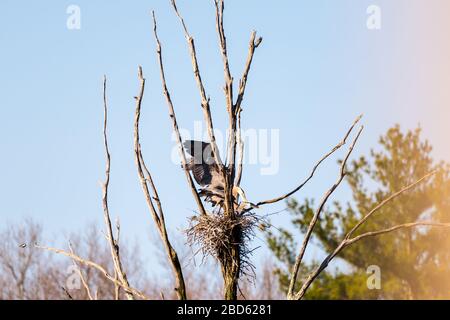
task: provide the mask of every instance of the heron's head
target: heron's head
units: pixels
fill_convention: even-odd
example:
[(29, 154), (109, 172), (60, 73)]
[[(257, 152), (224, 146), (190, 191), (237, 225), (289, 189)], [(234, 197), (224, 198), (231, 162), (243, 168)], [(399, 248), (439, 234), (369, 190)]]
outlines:
[(233, 195), (236, 199), (238, 196), (241, 197), (241, 204), (247, 206), (254, 207), (252, 208), (256, 208), (258, 207), (249, 201), (248, 200), (243, 189), (238, 186), (233, 186)]

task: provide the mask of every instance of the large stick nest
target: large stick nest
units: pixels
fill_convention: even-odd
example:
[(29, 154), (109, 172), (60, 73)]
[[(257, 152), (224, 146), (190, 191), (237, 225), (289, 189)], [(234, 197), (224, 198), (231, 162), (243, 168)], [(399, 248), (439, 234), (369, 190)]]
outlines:
[(228, 259), (233, 259), (231, 252), (232, 246), (237, 246), (239, 250), (241, 269), (241, 274), (251, 276), (254, 272), (254, 268), (248, 259), (253, 250), (249, 248), (249, 241), (254, 238), (255, 232), (255, 228), (261, 219), (251, 212), (246, 212), (232, 217), (221, 214), (216, 214), (200, 215), (191, 217), (190, 227), (186, 230), (188, 245), (199, 247), (199, 252), (203, 253), (203, 258), (211, 256), (222, 262)]

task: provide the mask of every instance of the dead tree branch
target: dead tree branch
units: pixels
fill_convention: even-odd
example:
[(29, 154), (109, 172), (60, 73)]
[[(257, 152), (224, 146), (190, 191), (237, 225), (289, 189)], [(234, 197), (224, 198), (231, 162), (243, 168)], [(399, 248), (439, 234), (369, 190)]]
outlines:
[(230, 71), (225, 32), (224, 31), (223, 21), (224, 1), (222, 0), (214, 0), (215, 5), (216, 9), (216, 28), (218, 33), (220, 45), (221, 53), (223, 61), (224, 69), (225, 83), (224, 90), (227, 102), (227, 110), (230, 115), (233, 113), (233, 78)]
[(237, 113), (237, 135), (236, 133), (237, 144), (239, 155), (238, 161), (237, 162), (237, 166), (235, 179), (234, 184), (239, 187), (242, 179), (243, 168), (244, 158), (245, 153), (244, 141), (242, 137), (241, 120), (241, 115), (242, 109), (239, 109)]
[(157, 32), (157, 24), (155, 14), (156, 13), (152, 12), (153, 20), (153, 28), (155, 40), (156, 42), (158, 61), (160, 69), (160, 75), (163, 89), (163, 93), (165, 97), (168, 106), (169, 114), (177, 141), (178, 148), (180, 157), (182, 162), (182, 166), (192, 193), (197, 204), (200, 214), (205, 215), (207, 214), (204, 207), (196, 188), (191, 175), (187, 167), (187, 162), (184, 148), (181, 137), (173, 104), (167, 85), (166, 81), (164, 68), (162, 54), (162, 49), (160, 41)]
[[(78, 260), (72, 259), (73, 261), (74, 266), (77, 268), (77, 272), (79, 275), (79, 276), (87, 295), (88, 295), (89, 300), (94, 300), (90, 289), (88, 284), (77, 261)], [(70, 242), (69, 243), (69, 247), (71, 254), (74, 254), (74, 251)], [(118, 287), (120, 286), (115, 285)]]
[(342, 140), (320, 159), (313, 168), (309, 176), (298, 186), (291, 191), (279, 197), (272, 199), (258, 202), (255, 206), (260, 206), (268, 204), (272, 204), (283, 200), (291, 196), (298, 191), (304, 187), (313, 177), (320, 164), (326, 160), (330, 156), (338, 150), (345, 145), (348, 138), (356, 125), (361, 119), (363, 115), (359, 115), (356, 119), (351, 126)]
[(236, 178), (236, 145), (239, 143), (243, 149), (242, 141), (238, 142), (238, 135), (240, 136), (240, 127), (237, 129), (238, 114), (240, 111), (248, 76), (253, 58), (255, 50), (261, 42), (262, 38), (255, 40), (256, 36), (256, 32), (254, 30), (251, 34), (248, 57), (242, 78), (239, 83), (239, 90), (236, 103), (234, 103), (233, 94), (233, 78), (230, 71), (225, 32), (223, 23), (224, 0), (214, 0), (216, 11), (216, 25), (224, 68), (224, 76), (225, 80), (224, 91), (229, 119), (229, 134), (228, 145), (227, 164), (229, 168), (231, 178), (230, 181), (234, 181), (234, 185), (239, 185), (235, 182), (240, 182), (242, 171), (242, 166), (239, 165), (239, 179)]
[(243, 167), (244, 147), (244, 141), (242, 140), (241, 127), (241, 120), (242, 104), (245, 92), (248, 77), (253, 59), (256, 48), (260, 45), (262, 41), (262, 37), (256, 38), (256, 31), (252, 31), (249, 44), (249, 49), (246, 64), (243, 73), (242, 77), (239, 82), (238, 96), (235, 104), (232, 111), (233, 115), (233, 121), (235, 121), (231, 123), (231, 132), (237, 131), (235, 137), (231, 136), (234, 140), (230, 139), (232, 144), (230, 150), (233, 165), (232, 169), (232, 173), (235, 173), (234, 165), (236, 156), (236, 145), (238, 146), (240, 159), (239, 157), (237, 165), (237, 171), (234, 180), (235, 185), (239, 186), (242, 178)]
[(422, 221), (400, 224), (386, 229), (375, 231), (367, 232), (352, 238), (351, 235), (377, 211), (382, 207), (396, 198), (424, 181), (436, 173), (436, 170), (426, 175), (395, 193), (388, 197), (377, 205), (368, 213), (345, 235), (343, 239), (331, 254), (328, 255), (317, 268), (310, 273), (303, 283), (299, 291), (295, 293), (291, 290), (288, 294), (288, 299), (293, 299), (297, 300), (302, 299), (308, 289), (313, 282), (329, 264), (335, 256), (336, 256), (345, 248), (356, 242), (368, 237), (376, 236), (388, 233), (405, 228), (411, 228), (420, 226), (439, 227), (450, 227), (450, 223), (445, 223)]
[(256, 31), (252, 31), (250, 38), (248, 54), (246, 63), (242, 77), (239, 82), (239, 88), (237, 100), (235, 104), (235, 113), (237, 113), (241, 108), (242, 103), (244, 96), (248, 78), (249, 72), (250, 71), (254, 55), (256, 48), (258, 48), (262, 41), (262, 37), (256, 38)]
[(68, 300), (73, 300), (73, 298), (66, 288), (63, 286), (61, 287), (64, 293), (67, 297)]
[(194, 39), (189, 33), (189, 32), (183, 18), (179, 12), (175, 0), (171, 0), (172, 6), (182, 26), (188, 45), (190, 53), (194, 76), (200, 93), (202, 109), (210, 142), (212, 152), (216, 165), (217, 165), (225, 183), (224, 192), (224, 198), (225, 214), (230, 215), (234, 215), (233, 200), (232, 191), (231, 193), (232, 185), (231, 178), (222, 162), (216, 141), (212, 117), (210, 107), (210, 100), (206, 93), (199, 68), (197, 56)]
[[(141, 185), (145, 196), (146, 201), (166, 251), (173, 270), (176, 281), (176, 288), (175, 288), (177, 295), (180, 300), (186, 300), (187, 296), (184, 279), (180, 262), (177, 254), (170, 242), (168, 237), (163, 210), (156, 186), (150, 172), (145, 164), (141, 150), (139, 134), (139, 126), (141, 105), (144, 93), (145, 83), (141, 67), (139, 67), (138, 76), (140, 83), (140, 87), (139, 94), (136, 98), (136, 106), (134, 128), (134, 146), (135, 160)], [(152, 191), (152, 195), (149, 189), (149, 185)], [(156, 210), (153, 200), (156, 202)]]
[[(223, 63), (225, 83), (224, 90), (229, 122), (228, 150), (226, 157), (226, 166), (222, 163), (216, 143), (210, 105), (200, 73), (194, 39), (188, 31), (186, 24), (177, 7), (175, 0), (171, 0), (172, 6), (180, 22), (188, 44), (194, 76), (200, 93), (201, 105), (214, 159), (220, 174), (223, 178), (223, 213), (226, 218), (237, 221), (237, 198), (237, 194), (242, 195), (242, 189), (234, 187), (239, 186), (242, 175), (242, 166), (244, 150), (244, 146), (241, 135), (240, 116), (241, 108), (249, 71), (255, 50), (261, 42), (262, 38), (256, 39), (256, 32), (252, 32), (248, 57), (242, 78), (239, 84), (238, 99), (234, 103), (233, 94), (233, 79), (230, 70), (226, 39), (223, 23), (224, 0), (214, 0), (216, 11), (216, 26)], [(242, 231), (239, 226), (231, 230), (232, 245), (228, 249), (230, 255), (219, 259), (224, 280), (224, 295), (226, 299), (237, 299), (237, 285), (241, 269), (241, 256), (240, 247), (242, 243)], [(236, 178), (236, 149), (239, 142), (240, 157), (238, 167), (238, 174)], [(157, 39), (161, 70), (163, 70), (162, 66), (159, 39)], [(155, 33), (156, 39), (156, 25), (155, 21)], [(162, 76), (164, 87), (165, 80)]]
[(219, 166), (225, 178), (226, 173), (223, 166), (218, 149), (216, 142), (213, 123), (210, 108), (209, 99), (206, 94), (205, 88), (203, 83), (199, 68), (196, 51), (194, 39), (189, 33), (183, 18), (179, 12), (176, 4), (175, 0), (171, 0), (172, 5), (174, 10), (182, 25), (185, 36), (189, 47), (194, 76), (198, 86), (201, 98), (201, 104), (210, 140), (212, 152), (214, 156), (216, 162)]
[[(299, 269), (305, 252), (308, 244), (310, 240), (313, 230), (318, 220), (320, 215), (324, 208), (329, 198), (332, 194), (338, 187), (341, 183), (347, 174), (346, 169), (346, 165), (349, 158), (360, 136), (364, 126), (361, 126), (348, 151), (344, 159), (341, 164), (340, 173), (338, 179), (325, 194), (311, 220), (301, 246), (300, 251), (296, 258), (288, 290), (288, 297), (292, 296), (295, 284), (297, 280), (298, 274)], [(348, 135), (343, 139), (344, 143)], [(352, 127), (349, 132), (351, 133)]]
[(367, 237), (371, 237), (380, 235), (395, 231), (399, 229), (407, 228), (411, 228), (423, 226), (436, 227), (450, 227), (450, 223), (440, 223), (429, 221), (418, 221), (420, 222), (407, 223), (398, 225), (388, 228), (382, 230), (367, 232), (362, 234), (346, 240), (346, 246), (350, 245), (354, 243)]
[(403, 193), (413, 188), (437, 173), (437, 171), (432, 171), (416, 181), (388, 197), (381, 202), (377, 205), (358, 222), (349, 232), (346, 237), (347, 239), (363, 224), (376, 212), (387, 203), (391, 201), (399, 196)]
[[(214, 0), (216, 11), (216, 28), (219, 39), (219, 44), (223, 62), (225, 83), (224, 88), (224, 92), (226, 103), (226, 107), (229, 117), (229, 126), (228, 151), (226, 161), (230, 174), (230, 181), (233, 181), (236, 152), (235, 153), (236, 142), (236, 138), (235, 134), (236, 130), (236, 118), (234, 112), (233, 89), (233, 78), (230, 71), (226, 39), (223, 23), (224, 0)], [(230, 184), (229, 189), (231, 186), (231, 182)]]
[[(105, 75), (103, 83), (104, 118), (103, 134), (105, 151), (106, 161), (106, 177), (105, 181), (102, 185), (102, 203), (104, 215), (104, 220), (106, 227), (107, 234), (107, 239), (110, 246), (112, 259), (113, 259), (114, 268), (117, 273), (118, 278), (125, 288), (130, 286), (120, 258), (120, 250), (118, 241), (114, 237), (110, 215), (108, 205), (108, 190), (110, 178), (110, 165), (111, 159), (109, 151), (107, 135), (107, 128), (108, 110), (106, 90), (106, 84), (107, 80)], [(132, 293), (126, 291), (125, 293), (128, 299), (132, 300), (134, 299)]]
[[(117, 224), (117, 237), (114, 236), (113, 229), (108, 206), (108, 193), (110, 178), (111, 158), (108, 145), (107, 129), (108, 117), (108, 107), (106, 90), (107, 86), (106, 75), (103, 80), (103, 107), (104, 111), (103, 134), (106, 161), (105, 180), (102, 184), (102, 203), (104, 220), (106, 227), (106, 232), (105, 236), (110, 248), (115, 277), (111, 276), (105, 268), (98, 264), (92, 261), (84, 259), (74, 254), (71, 245), (69, 244), (70, 252), (54, 248), (40, 246), (35, 244), (36, 248), (47, 250), (72, 258), (74, 263), (78, 262), (94, 268), (98, 270), (108, 279), (114, 283), (116, 287), (115, 291), (117, 297), (117, 287), (122, 287), (128, 300), (134, 300), (135, 296), (145, 299), (148, 299), (143, 293), (130, 287), (129, 283), (120, 258), (119, 237), (120, 228)], [(93, 300), (93, 298), (88, 285), (84, 278), (78, 265), (77, 264), (80, 277), (90, 299)]]
[(85, 265), (96, 269), (101, 272), (104, 277), (121, 287), (126, 291), (124, 292), (129, 292), (133, 295), (142, 299), (146, 300), (150, 300), (150, 298), (140, 291), (126, 285), (121, 281), (116, 279), (112, 276), (109, 273), (104, 267), (99, 264), (89, 260), (84, 259), (77, 255), (60, 249), (49, 247), (42, 246), (35, 244), (34, 246), (39, 249), (50, 251), (59, 254), (66, 256), (80, 263)]

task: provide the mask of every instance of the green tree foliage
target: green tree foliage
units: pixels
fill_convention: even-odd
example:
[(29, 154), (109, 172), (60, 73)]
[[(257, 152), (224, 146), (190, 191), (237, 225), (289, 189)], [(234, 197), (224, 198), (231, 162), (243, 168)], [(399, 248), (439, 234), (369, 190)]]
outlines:
[[(417, 180), (429, 172), (439, 169), (437, 174), (426, 182), (405, 193), (376, 213), (358, 230), (358, 234), (387, 228), (399, 224), (421, 220), (430, 220), (438, 222), (450, 222), (450, 165), (443, 163), (435, 163), (431, 157), (431, 147), (427, 141), (422, 141), (420, 128), (403, 134), (399, 126), (395, 126), (379, 139), (380, 151), (371, 150), (370, 157), (361, 157), (349, 164), (347, 182), (352, 192), (353, 200), (344, 204), (336, 202), (324, 211), (313, 233), (313, 241), (327, 252), (331, 252), (342, 238), (355, 224), (361, 216), (368, 212), (378, 203), (403, 187)], [(384, 235), (364, 239), (347, 248), (338, 256), (350, 266), (344, 271), (325, 271), (309, 289), (305, 299), (450, 299), (450, 230), (441, 228), (420, 227), (411, 229), (403, 229)], [(278, 231), (269, 231), (267, 237), (270, 248), (280, 263), (276, 271), (282, 288), (287, 291), (289, 272), (292, 268), (298, 248), (292, 233), (283, 228)], [(291, 199), (288, 203), (294, 229), (304, 233), (314, 212), (314, 200), (306, 199), (301, 203)], [(366, 272), (369, 265), (378, 265), (381, 270), (381, 289), (368, 289), (367, 280), (369, 276)], [(314, 267), (314, 262), (302, 267), (300, 274), (304, 276)]]

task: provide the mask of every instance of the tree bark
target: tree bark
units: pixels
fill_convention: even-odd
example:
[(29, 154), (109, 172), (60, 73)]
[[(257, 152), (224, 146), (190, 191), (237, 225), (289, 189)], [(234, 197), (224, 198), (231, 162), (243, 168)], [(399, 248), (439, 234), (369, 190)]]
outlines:
[(230, 249), (229, 255), (221, 259), (221, 268), (223, 277), (224, 285), (224, 300), (237, 300), (238, 296), (238, 282), (241, 270), (240, 251), (239, 245), (235, 243)]

